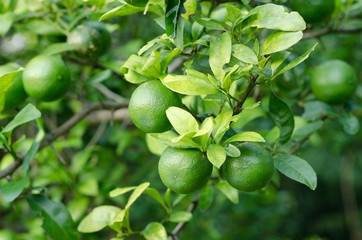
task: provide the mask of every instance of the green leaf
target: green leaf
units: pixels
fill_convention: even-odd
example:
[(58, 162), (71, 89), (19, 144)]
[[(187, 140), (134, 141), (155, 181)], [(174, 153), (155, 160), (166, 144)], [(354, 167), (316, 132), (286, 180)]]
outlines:
[(30, 148), (26, 154), (23, 161), (22, 166), (22, 171), (25, 172), (27, 171), (32, 160), (35, 156), (38, 151), (40, 144), (40, 142), (38, 141), (34, 141)]
[(315, 190), (317, 186), (317, 177), (315, 172), (311, 166), (304, 160), (298, 157), (291, 155), (282, 155), (274, 157), (274, 163), (276, 168), (283, 174), (288, 177), (309, 187), (310, 189)]
[(224, 149), (221, 145), (217, 144), (212, 144), (208, 146), (207, 151), (207, 156), (209, 160), (212, 164), (218, 168), (220, 168), (223, 163), (225, 162), (226, 158), (226, 154)]
[(144, 11), (144, 8), (140, 7), (138, 7), (125, 3), (123, 3), (123, 4), (117, 7), (112, 9), (104, 14), (100, 17), (99, 21), (101, 21), (117, 16), (125, 16), (134, 14), (140, 12)]
[(106, 69), (106, 70), (100, 72), (90, 77), (85, 83), (87, 84), (91, 84), (100, 83), (111, 78), (112, 74), (112, 71), (110, 69)]
[(114, 197), (116, 197), (123, 194), (131, 191), (135, 189), (136, 188), (134, 185), (133, 187), (117, 188), (111, 191), (109, 195), (113, 198)]
[(195, 134), (195, 132), (187, 132), (189, 133), (185, 133), (171, 140), (172, 143), (176, 143), (184, 141), (190, 139), (192, 142), (193, 140), (191, 139)]
[(24, 107), (14, 118), (10, 123), (8, 123), (2, 131), (4, 133), (12, 131), (12, 130), (18, 126), (36, 119), (41, 117), (41, 113), (40, 112), (36, 107), (29, 103), (29, 104)]
[(242, 141), (257, 142), (265, 142), (265, 140), (259, 133), (250, 131), (245, 131), (247, 132), (243, 132), (236, 134), (233, 136), (227, 139), (224, 143), (224, 144), (232, 142)]
[(179, 136), (175, 133), (170, 131), (167, 132), (163, 133), (154, 133), (150, 134), (151, 137), (155, 139), (161, 143), (165, 144), (172, 147), (181, 148), (199, 148), (199, 145), (197, 144), (189, 138), (185, 137), (182, 138), (177, 141), (173, 140)]
[(62, 203), (58, 202), (54, 202), (48, 199), (45, 195), (41, 194), (31, 194), (26, 196), (26, 200), (27, 200), (32, 210), (42, 215), (43, 219), (42, 227), (53, 240), (73, 240), (77, 239), (74, 228), (73, 227), (74, 223), (66, 207)]
[(252, 99), (251, 97), (247, 98), (244, 104), (244, 105), (248, 107), (244, 108), (243, 106), (244, 110), (239, 114), (239, 116), (238, 120), (234, 123), (233, 122), (232, 127), (235, 127), (241, 129), (249, 122), (255, 119), (260, 117), (264, 117), (266, 115), (265, 112), (261, 106), (257, 106), (257, 107), (250, 109), (246, 109), (249, 107), (247, 106), (252, 106), (257, 103)]
[(14, 201), (17, 197), (21, 194), (28, 183), (29, 182), (29, 178), (27, 177), (19, 181), (14, 181), (7, 183), (2, 186), (0, 186), (0, 192), (3, 197), (5, 201), (10, 202)]
[(199, 129), (193, 137), (195, 139), (199, 142), (201, 147), (205, 149), (209, 138), (213, 130), (214, 125), (214, 121), (213, 117), (209, 117), (205, 119), (200, 126)]
[(279, 52), (289, 48), (294, 45), (302, 39), (303, 35), (304, 34), (301, 31), (297, 32), (278, 32), (274, 33), (268, 37), (265, 41), (262, 46), (261, 53), (261, 55), (268, 55), (272, 53)]
[(118, 232), (118, 233), (122, 232), (123, 223), (127, 224), (128, 220), (127, 218), (129, 213), (128, 212), (128, 211), (121, 209), (121, 211), (120, 211), (115, 215), (111, 221), (111, 223), (108, 223), (108, 226), (112, 229)]
[(354, 135), (358, 133), (359, 129), (359, 121), (357, 117), (351, 113), (344, 113), (339, 116), (339, 121), (342, 125), (344, 130), (347, 134)]
[(302, 116), (305, 120), (309, 121), (318, 119), (323, 116), (325, 116), (338, 117), (339, 115), (334, 109), (334, 108), (327, 104), (319, 101), (309, 101), (311, 102), (306, 102), (304, 105), (305, 110)]
[(183, 50), (184, 44), (183, 37), (184, 39), (184, 21), (183, 17), (179, 17), (177, 21), (177, 27), (174, 41), (177, 48)]
[(144, 194), (148, 195), (154, 199), (161, 204), (164, 209), (168, 212), (171, 210), (167, 207), (165, 202), (161, 195), (158, 191), (157, 189), (152, 188), (148, 188), (144, 190)]
[(225, 151), (227, 155), (227, 156), (234, 157), (239, 157), (241, 154), (240, 150), (235, 146), (231, 144), (230, 144), (226, 147), (224, 147)]
[(214, 189), (212, 185), (208, 184), (206, 184), (202, 189), (200, 193), (200, 196), (198, 205), (201, 210), (205, 210), (209, 208), (211, 205), (213, 201), (214, 197)]
[(189, 16), (195, 14), (197, 10), (197, 1), (195, 0), (186, 0), (184, 4), (184, 5), (186, 12), (185, 14), (182, 14), (182, 17), (187, 20), (189, 20)]
[(231, 51), (231, 41), (230, 36), (228, 32), (226, 32), (220, 35), (214, 35), (211, 37), (210, 44), (210, 53), (209, 62), (211, 69), (216, 77), (217, 77), (220, 82), (224, 79), (225, 73), (223, 69), (223, 66), (230, 61)]
[(284, 73), (288, 71), (301, 63), (307, 59), (312, 51), (313, 51), (318, 44), (317, 42), (314, 46), (302, 55), (291, 62), (283, 68), (276, 74), (274, 75), (272, 79), (273, 79), (279, 75)]
[(168, 220), (171, 222), (177, 223), (182, 222), (187, 222), (191, 220), (192, 218), (192, 213), (185, 211), (177, 211), (175, 212), (174, 212), (169, 216)]
[(219, 143), (227, 130), (230, 128), (230, 123), (235, 121), (237, 120), (239, 116), (238, 115), (232, 116), (233, 112), (231, 111), (225, 111), (217, 116), (215, 119), (215, 126), (212, 134), (216, 143)]
[(150, 79), (147, 78), (147, 77), (142, 74), (142, 70), (148, 58), (144, 58), (136, 55), (131, 55), (123, 65), (120, 70), (123, 75), (124, 73), (125, 80), (132, 83), (137, 84), (144, 82)]
[[(235, 64), (227, 74), (223, 81), (222, 85), (227, 92), (229, 92), (230, 87), (232, 83), (231, 77), (233, 73), (234, 73), (239, 69), (239, 65)], [(209, 75), (210, 76), (209, 78), (213, 76)]]
[(66, 43), (56, 43), (49, 46), (44, 50), (42, 54), (45, 55), (52, 55), (61, 53), (70, 51), (74, 51), (75, 49), (74, 45)]
[(278, 97), (270, 90), (269, 109), (270, 114), (274, 122), (280, 129), (280, 136), (279, 141), (283, 144), (287, 142), (290, 138), (293, 132), (294, 128), (294, 121), (293, 114), (289, 106), (283, 101)]
[(114, 206), (105, 205), (97, 207), (81, 221), (78, 227), (78, 231), (83, 233), (87, 233), (96, 232), (101, 230), (107, 226), (111, 225), (116, 216), (122, 211), (124, 211), (122, 209)]
[(237, 204), (239, 202), (239, 198), (238, 191), (227, 183), (225, 180), (220, 180), (216, 185), (216, 186), (229, 200), (235, 204)]
[(0, 28), (0, 36), (3, 36), (8, 32), (12, 25), (14, 20), (14, 15), (10, 12), (4, 14), (0, 14), (0, 23), (1, 21)]
[(174, 50), (168, 54), (163, 60), (162, 58), (161, 65), (161, 72), (163, 73), (167, 72), (168, 68), (169, 65), (172, 60), (181, 53), (181, 49), (177, 48), (176, 49), (172, 49)]
[(293, 135), (293, 139), (296, 141), (300, 141), (304, 139), (306, 137), (312, 134), (320, 129), (323, 125), (323, 121), (319, 120), (319, 121), (314, 122), (306, 125), (297, 129)]
[(0, 75), (0, 96), (2, 96), (8, 89), (11, 86), (18, 75), (22, 70), (22, 69), (15, 71), (6, 73), (2, 75)]
[(156, 155), (160, 156), (167, 147), (168, 146), (158, 141), (149, 134), (146, 134), (146, 143), (148, 148), (150, 152)]
[(168, 118), (173, 127), (180, 135), (185, 134), (192, 132), (197, 132), (199, 128), (199, 125), (194, 117), (188, 112), (187, 111), (177, 107), (171, 107), (166, 110), (167, 119)]
[(153, 51), (147, 59), (143, 66), (142, 65), (141, 74), (142, 74), (147, 77), (155, 78), (159, 78), (159, 76), (161, 72), (160, 57), (160, 53), (157, 51)]
[(283, 6), (272, 4), (265, 4), (260, 6), (259, 6), (250, 11), (248, 15), (240, 20), (237, 24), (243, 23), (243, 29), (250, 27), (264, 28), (276, 30), (287, 31), (293, 31), (291, 32), (306, 30), (306, 24), (300, 14), (296, 12), (286, 13)]
[(239, 44), (234, 44), (232, 47), (233, 53), (234, 51), (233, 56), (243, 62), (252, 64), (256, 65), (258, 62), (258, 58), (252, 49), (245, 45)]
[(166, 203), (166, 205), (170, 208), (168, 209), (172, 209), (171, 202), (171, 189), (168, 188), (166, 192), (165, 191), (164, 199)]
[(176, 34), (176, 30), (178, 26), (177, 24), (182, 12), (183, 8), (183, 4), (186, 0), (166, 0), (166, 7), (165, 20), (166, 32), (169, 37), (174, 38)]
[(146, 227), (142, 232), (142, 233), (146, 240), (167, 240), (167, 234), (166, 230), (162, 224), (157, 222), (150, 222)]
[(188, 95), (204, 95), (211, 94), (219, 92), (218, 91), (214, 86), (209, 83), (209, 81), (204, 79), (193, 76), (187, 75), (178, 75), (168, 74), (162, 81), (168, 88), (175, 92)]
[(127, 210), (137, 199), (145, 190), (150, 184), (149, 182), (144, 182), (146, 183), (143, 183), (136, 187), (129, 198), (127, 203), (125, 207), (125, 210)]
[(223, 24), (213, 19), (209, 18), (200, 18), (193, 16), (192, 19), (193, 19), (199, 24), (209, 29), (214, 30), (226, 31), (226, 29), (221, 25)]
[(287, 58), (290, 54), (290, 52), (286, 51), (282, 52), (280, 52), (276, 53), (271, 56), (271, 64), (272, 74), (274, 74), (277, 69)]

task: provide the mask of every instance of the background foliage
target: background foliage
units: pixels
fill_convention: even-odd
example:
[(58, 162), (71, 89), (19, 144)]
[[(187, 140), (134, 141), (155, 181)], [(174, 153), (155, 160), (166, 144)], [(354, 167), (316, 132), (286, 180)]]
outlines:
[[(96, 233), (82, 233), (76, 230), (82, 220), (94, 209), (100, 206), (109, 206), (101, 211), (117, 213), (129, 204), (131, 191), (124, 194), (110, 193), (113, 189), (137, 186), (141, 193), (148, 182), (164, 196), (166, 190), (158, 175), (157, 166), (158, 156), (151, 153), (147, 145), (145, 134), (133, 126), (126, 109), (127, 102), (137, 85), (125, 81), (121, 69), (132, 54), (136, 54), (148, 42), (166, 32), (171, 35), (175, 29), (171, 20), (164, 29), (153, 21), (160, 22), (156, 5), (160, 1), (153, 1), (146, 15), (143, 8), (131, 5), (118, 9), (125, 2), (100, 0), (74, 1), (7, 0), (0, 2), (0, 66), (13, 61), (23, 67), (33, 57), (44, 51), (61, 53), (71, 71), (71, 87), (65, 97), (55, 102), (45, 103), (29, 98), (15, 110), (2, 112), (0, 123), (2, 131), (15, 151), (21, 156), (25, 156), (23, 165), (10, 176), (1, 172), (0, 187), (0, 240), (7, 240), (60, 238), (65, 239), (110, 239), (117, 236), (109, 226)], [(362, 1), (336, 0), (336, 7), (331, 18), (316, 24), (307, 24), (303, 39), (293, 48), (286, 62), (291, 62), (318, 43), (308, 59), (295, 68), (276, 77), (272, 86), (273, 91), (290, 106), (294, 114), (310, 121), (322, 116), (323, 124), (316, 126), (317, 132), (308, 128), (293, 132), (292, 139), (298, 143), (296, 154), (310, 164), (318, 175), (318, 188), (314, 191), (281, 175), (262, 191), (253, 193), (239, 193), (239, 204), (233, 204), (217, 187), (202, 191), (215, 191), (215, 197), (209, 208), (201, 203), (190, 219), (184, 213), (199, 193), (183, 196), (171, 193), (171, 202), (178, 202), (173, 212), (184, 211), (182, 215), (175, 215), (163, 223), (169, 232), (180, 222), (191, 220), (178, 237), (182, 239), (345, 239), (357, 239), (361, 236), (360, 209), (362, 174), (362, 133), (358, 128), (362, 114), (362, 88), (360, 82), (355, 96), (344, 106), (331, 106), (316, 102), (310, 89), (310, 80), (315, 67), (328, 59), (341, 59), (352, 65), (361, 80), (362, 44), (360, 32), (362, 7)], [(101, 17), (112, 34), (111, 51), (98, 59), (86, 59), (78, 56), (64, 45), (53, 45), (66, 42), (66, 36), (74, 26), (85, 21), (98, 21)], [(150, 196), (156, 196), (148, 189), (132, 206), (130, 213), (130, 223), (135, 233), (151, 234), (160, 227), (155, 224), (144, 230), (150, 222), (161, 221), (170, 208), (159, 205)], [(236, 123), (246, 131), (256, 131), (269, 140), (273, 137), (273, 122), (266, 117), (269, 113), (268, 102), (262, 101), (260, 106), (243, 112), (243, 120)], [(202, 22), (212, 29), (220, 30), (221, 25), (216, 23), (225, 17), (224, 5), (216, 1), (209, 17), (214, 20)], [(217, 64), (209, 66), (208, 52), (195, 59), (197, 70), (208, 73), (217, 72), (221, 74)], [(0, 171), (17, 162), (12, 154), (1, 147), (0, 152)], [(58, 127), (84, 110), (89, 110), (89, 114), (64, 132)], [(240, 3), (248, 9), (271, 1), (252, 1), (244, 0)], [(183, 42), (191, 41), (192, 35), (189, 23), (185, 21)], [(215, 108), (212, 98), (203, 102), (204, 111)], [(258, 100), (268, 95), (269, 88), (261, 87), (253, 93), (260, 91)], [(49, 231), (46, 225), (63, 221), (67, 224)], [(260, 41), (266, 40), (265, 30), (255, 33), (250, 30), (250, 34), (257, 34)], [(201, 11), (205, 12), (212, 6), (212, 2), (203, 2)], [(245, 106), (250, 106), (255, 102), (249, 97)], [(287, 1), (279, 0), (272, 3), (288, 5)], [(308, 130), (313, 133), (309, 139), (304, 139)], [(133, 234), (130, 239), (139, 239), (141, 235)], [(10, 124), (17, 113), (18, 119), (15, 124)], [(175, 60), (168, 67), (178, 66)], [(183, 74), (180, 67), (174, 73)], [(65, 213), (60, 218), (56, 211)], [(39, 152), (29, 150), (39, 147)], [(6, 132), (11, 132), (11, 137), (6, 136)]]

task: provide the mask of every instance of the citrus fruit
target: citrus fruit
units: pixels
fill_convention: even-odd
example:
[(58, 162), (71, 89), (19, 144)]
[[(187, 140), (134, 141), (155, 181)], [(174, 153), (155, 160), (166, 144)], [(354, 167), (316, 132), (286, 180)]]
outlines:
[(212, 164), (208, 160), (206, 156), (200, 150), (194, 149), (180, 149), (169, 147), (162, 153), (158, 166), (159, 174), (164, 185), (177, 193), (186, 194), (193, 192), (203, 187), (207, 182), (212, 171)]
[(333, 0), (290, 0), (290, 6), (292, 10), (299, 12), (306, 22), (312, 24), (321, 22), (331, 16), (334, 10), (335, 5), (335, 1)]
[[(18, 75), (11, 86), (9, 87), (5, 93), (5, 96), (4, 111), (14, 109), (17, 107), (26, 99), (27, 95), (24, 90), (23, 83), (21, 75), (23, 74), (19, 73)], [(17, 64), (13, 63), (8, 63), (8, 64), (1, 66), (0, 67), (0, 76), (1, 76), (7, 73), (15, 71), (19, 68)]]
[(43, 101), (53, 101), (63, 96), (66, 92), (68, 88), (70, 82), (70, 78), (69, 71), (67, 67), (63, 61), (60, 56), (53, 56), (39, 55), (30, 60), (28, 64), (27, 64), (23, 73), (23, 80), (24, 88), (27, 94), (32, 97), (38, 100)]
[(131, 118), (133, 122), (138, 128), (147, 133), (164, 132), (170, 129), (171, 125), (166, 115), (166, 111), (170, 106), (182, 107), (182, 103), (181, 100), (177, 94), (171, 91), (166, 87), (161, 82), (157, 80), (152, 80), (144, 83), (135, 89), (131, 97), (129, 104), (129, 113)]
[(356, 90), (358, 82), (357, 75), (355, 71), (352, 66), (345, 62), (340, 60), (330, 60), (318, 66), (313, 73), (311, 83), (312, 90), (317, 99), (327, 103), (334, 104), (341, 104), (345, 102), (353, 95)]
[(105, 54), (109, 50), (111, 43), (111, 36), (109, 32), (103, 23), (99, 22), (86, 22), (86, 23), (75, 28), (69, 35), (67, 39), (67, 42), (75, 47), (75, 49), (80, 56), (88, 58), (96, 58), (101, 56)]
[(231, 158), (227, 158), (224, 164), (223, 169), (223, 173), (225, 178), (229, 184), (240, 191), (249, 192), (255, 191), (260, 189), (264, 187), (268, 184), (272, 177), (274, 170), (274, 165), (272, 157), (269, 151), (265, 149), (259, 145), (252, 143), (245, 143), (238, 147), (241, 153), (240, 157)]

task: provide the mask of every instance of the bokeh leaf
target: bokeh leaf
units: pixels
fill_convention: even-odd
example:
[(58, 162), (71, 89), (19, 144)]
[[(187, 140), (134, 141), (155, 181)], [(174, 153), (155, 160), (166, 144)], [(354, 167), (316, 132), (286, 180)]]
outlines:
[(0, 187), (0, 192), (5, 201), (10, 202), (14, 201), (22, 192), (26, 186), (29, 181), (29, 178), (27, 177), (19, 181), (13, 181), (5, 184)]
[(235, 204), (237, 204), (239, 202), (239, 198), (238, 191), (227, 183), (226, 181), (222, 180), (216, 184), (216, 186), (229, 200)]
[(187, 222), (191, 220), (192, 218), (192, 213), (185, 211), (178, 211), (174, 212), (170, 215), (168, 220), (171, 222), (177, 223), (182, 222)]
[(40, 214), (43, 218), (43, 222), (42, 227), (52, 239), (57, 240), (73, 240), (77, 239), (73, 225), (74, 225), (73, 221), (66, 207), (62, 203), (58, 202), (54, 202), (48, 199), (45, 195), (41, 194), (33, 194), (25, 196), (27, 200), (32, 210)]
[(357, 117), (351, 113), (344, 113), (339, 116), (339, 121), (342, 125), (344, 130), (347, 134), (354, 135), (358, 133), (359, 129), (359, 121)]
[(209, 208), (211, 205), (213, 201), (214, 197), (214, 188), (212, 185), (208, 184), (206, 184), (202, 189), (200, 193), (199, 203), (199, 207), (201, 210), (205, 210)]
[(270, 90), (269, 109), (270, 114), (272, 118), (275, 123), (280, 129), (280, 136), (279, 141), (283, 144), (287, 142), (290, 138), (293, 132), (294, 128), (294, 119), (293, 114), (289, 106), (283, 101), (278, 97)]

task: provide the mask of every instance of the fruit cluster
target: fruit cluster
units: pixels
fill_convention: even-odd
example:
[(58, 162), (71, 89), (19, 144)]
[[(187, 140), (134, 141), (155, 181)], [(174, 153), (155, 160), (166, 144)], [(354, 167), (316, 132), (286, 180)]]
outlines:
[[(185, 194), (193, 192), (203, 187), (208, 181), (212, 173), (213, 167), (206, 154), (199, 149), (186, 149), (171, 147), (167, 147), (162, 154), (158, 166), (159, 174), (163, 183), (169, 188), (175, 192)], [(136, 126), (143, 131), (147, 133), (158, 133), (167, 131), (172, 127), (166, 114), (166, 110), (171, 107), (182, 107), (182, 103), (180, 97), (163, 85), (161, 81), (155, 80), (144, 82), (135, 90), (131, 98), (129, 105), (129, 110), (130, 116)], [(226, 160), (221, 169), (221, 174), (229, 183), (233, 187), (241, 191), (248, 192), (259, 190), (267, 185), (271, 179), (274, 171), (274, 166), (272, 157), (269, 151), (257, 144), (251, 143), (244, 143), (239, 145), (239, 149), (242, 154), (238, 157), (230, 157)]]

